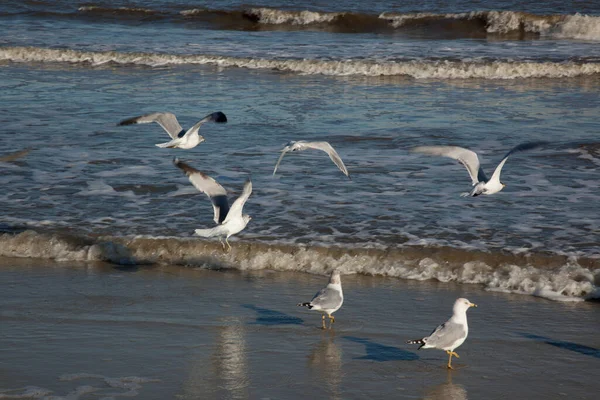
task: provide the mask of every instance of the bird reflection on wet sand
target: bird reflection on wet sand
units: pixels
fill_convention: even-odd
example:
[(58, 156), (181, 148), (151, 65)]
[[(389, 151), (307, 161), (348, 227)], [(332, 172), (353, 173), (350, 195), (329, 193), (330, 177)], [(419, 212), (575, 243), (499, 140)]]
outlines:
[(308, 365), (313, 375), (323, 382), (326, 386), (328, 391), (331, 395), (331, 399), (341, 399), (340, 386), (342, 379), (342, 352), (340, 347), (336, 342), (335, 331), (324, 331), (321, 336), (321, 340), (315, 344), (308, 358)]

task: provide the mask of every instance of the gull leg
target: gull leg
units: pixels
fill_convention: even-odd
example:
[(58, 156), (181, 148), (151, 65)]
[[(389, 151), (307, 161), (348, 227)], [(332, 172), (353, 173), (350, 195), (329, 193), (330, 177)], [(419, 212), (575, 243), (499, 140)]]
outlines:
[(326, 329), (325, 318), (325, 314), (323, 314), (322, 317), (322, 329)]
[(222, 246), (224, 251), (225, 251), (225, 243), (223, 242), (222, 237), (219, 237), (219, 240)]
[(447, 367), (449, 369), (453, 369), (453, 367), (451, 365), (451, 360), (453, 355), (457, 357), (458, 358), (460, 358), (457, 353), (453, 352), (455, 351), (450, 351), (448, 350), (446, 351), (449, 356), (449, 359)]
[(330, 320), (330, 330), (331, 328), (332, 327), (334, 322), (335, 322), (335, 318), (330, 314), (328, 316)]
[(228, 241), (228, 237), (226, 237), (226, 241), (228, 248), (227, 252), (228, 250), (228, 252), (231, 251), (231, 247)]

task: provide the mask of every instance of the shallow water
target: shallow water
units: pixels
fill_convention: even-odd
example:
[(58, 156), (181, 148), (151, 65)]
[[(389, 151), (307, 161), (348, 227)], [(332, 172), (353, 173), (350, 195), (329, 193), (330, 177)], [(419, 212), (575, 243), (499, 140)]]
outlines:
[[(87, 243), (101, 237), (119, 244), (128, 236), (170, 237), (175, 248), (198, 228), (213, 226), (211, 205), (171, 163), (176, 156), (214, 177), (236, 197), (247, 177), (252, 177), (254, 191), (244, 210), (254, 218), (238, 238), (256, 248), (265, 243), (277, 249), (320, 247), (335, 253), (349, 248), (368, 258), (370, 249), (386, 252), (418, 252), (422, 268), (438, 270), (460, 283), (473, 280), (453, 277), (454, 267), (467, 268), (474, 261), (489, 273), (482, 279), (489, 288), (567, 299), (597, 298), (599, 246), (598, 145), (599, 11), (593, 4), (547, 1), (524, 5), (513, 2), (387, 2), (268, 2), (249, 7), (234, 2), (212, 3), (160, 0), (147, 2), (33, 2), (0, 5), (0, 175), (3, 233), (32, 229), (39, 235), (0, 238), (0, 255), (78, 260), (88, 259), (87, 249), (62, 252), (63, 241), (52, 239), (66, 232)], [(469, 147), (479, 152), (488, 175), (507, 150), (523, 141), (546, 140), (551, 145), (529, 153), (512, 155), (502, 173), (505, 189), (493, 197), (466, 199), (459, 195), (471, 188), (464, 168), (452, 160), (410, 153), (415, 146), (449, 144)], [(120, 120), (156, 110), (174, 112), (186, 127), (212, 111), (222, 110), (230, 122), (202, 126), (205, 142), (190, 151), (155, 148), (168, 138), (158, 125), (115, 126)], [(352, 180), (346, 179), (323, 153), (309, 152), (286, 155), (275, 178), (271, 171), (285, 142), (299, 140), (329, 140), (347, 164)], [(394, 256), (371, 268), (341, 265), (348, 272), (399, 275), (394, 269), (407, 267)], [(294, 264), (294, 270), (328, 270), (328, 262), (315, 256)], [(408, 279), (445, 279), (435, 272)], [(537, 272), (541, 268), (549, 272), (551, 284)], [(119, 262), (120, 253), (102, 258)], [(507, 278), (505, 271), (516, 267), (518, 272)], [(145, 253), (137, 259), (158, 259)]]
[[(132, 397), (145, 399), (184, 398), (256, 399), (261, 398), (385, 398), (465, 399), (506, 397), (540, 399), (557, 398), (592, 399), (600, 388), (594, 378), (600, 372), (599, 309), (593, 304), (568, 304), (482, 291), (477, 286), (435, 283), (420, 283), (380, 277), (342, 276), (345, 301), (332, 330), (320, 330), (320, 315), (294, 305), (307, 300), (325, 283), (322, 276), (294, 273), (218, 271), (175, 267), (124, 268), (98, 264), (55, 264), (2, 258), (0, 295), (2, 327), (0, 334), (0, 398), (64, 398), (75, 399)], [(469, 311), (469, 338), (457, 351), (461, 357), (453, 362), (456, 370), (446, 371), (446, 354), (436, 350), (423, 350), (404, 344), (405, 340), (427, 335), (434, 327), (449, 317), (454, 299), (463, 295), (480, 306)]]

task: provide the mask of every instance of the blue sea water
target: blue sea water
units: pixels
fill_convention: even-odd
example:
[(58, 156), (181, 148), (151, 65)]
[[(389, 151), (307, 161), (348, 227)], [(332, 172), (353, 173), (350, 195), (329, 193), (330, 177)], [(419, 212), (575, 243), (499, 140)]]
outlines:
[[(447, 263), (462, 266), (479, 262), (489, 288), (545, 295), (546, 289), (567, 297), (586, 298), (597, 291), (600, 221), (598, 120), (600, 71), (600, 7), (592, 2), (441, 1), (397, 2), (270, 1), (266, 3), (161, 1), (28, 1), (0, 5), (0, 157), (26, 149), (30, 152), (13, 161), (1, 163), (2, 227), (11, 233), (2, 240), (3, 255), (29, 256), (33, 241), (24, 250), (11, 237), (23, 228), (54, 234), (64, 232), (87, 238), (132, 236), (189, 238), (195, 229), (213, 226), (211, 204), (171, 162), (175, 156), (215, 178), (236, 197), (249, 176), (255, 188), (244, 210), (254, 218), (237, 238), (250, 243), (353, 249), (388, 251), (418, 250), (416, 279), (439, 278), (450, 250), (462, 251)], [(548, 140), (547, 147), (510, 157), (501, 176), (508, 187), (492, 197), (460, 198), (471, 186), (465, 169), (453, 160), (410, 153), (411, 148), (424, 145), (458, 145), (478, 151), (488, 176), (507, 150), (523, 141)], [(228, 124), (205, 124), (200, 131), (207, 141), (192, 150), (160, 149), (153, 145), (169, 139), (158, 125), (116, 126), (120, 120), (154, 111), (173, 111), (185, 128), (214, 110), (226, 113)], [(329, 140), (345, 162), (353, 180), (346, 179), (322, 152), (305, 152), (286, 155), (276, 176), (271, 175), (280, 150), (290, 140)], [(367, 269), (347, 266), (347, 271), (413, 277), (396, 271), (400, 261), (384, 257)], [(296, 260), (298, 270), (307, 269), (310, 262)], [(443, 249), (440, 259), (430, 260), (435, 249)], [(515, 263), (521, 273), (510, 275)]]

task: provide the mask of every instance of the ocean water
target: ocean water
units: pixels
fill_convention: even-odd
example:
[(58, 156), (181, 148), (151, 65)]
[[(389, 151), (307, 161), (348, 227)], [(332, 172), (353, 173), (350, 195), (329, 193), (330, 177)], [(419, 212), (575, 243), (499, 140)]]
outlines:
[[(347, 274), (360, 273), (411, 279), (480, 284), (486, 289), (575, 301), (600, 297), (600, 220), (598, 114), (600, 107), (600, 7), (592, 2), (440, 1), (413, 2), (273, 1), (258, 3), (155, 0), (151, 1), (24, 1), (0, 5), (0, 186), (1, 219), (0, 256), (49, 258), (66, 261), (106, 260), (118, 263), (165, 263), (246, 269), (295, 270), (323, 274), (335, 267)], [(222, 255), (219, 243), (193, 237), (194, 229), (213, 226), (211, 205), (171, 163), (175, 156), (215, 178), (236, 197), (249, 176), (255, 188), (244, 210), (253, 217), (247, 228), (232, 240), (234, 251)], [(508, 187), (492, 197), (460, 198), (471, 186), (465, 169), (453, 160), (410, 153), (411, 148), (424, 145), (458, 145), (478, 151), (488, 175), (510, 147), (532, 139), (550, 142), (539, 150), (510, 157), (501, 176)], [(200, 131), (207, 141), (192, 150), (160, 149), (153, 145), (169, 138), (158, 125), (116, 126), (120, 120), (154, 111), (173, 111), (185, 128), (214, 110), (226, 113), (228, 124), (205, 124)], [(322, 152), (289, 153), (274, 178), (271, 173), (282, 147), (290, 140), (327, 140), (339, 151), (353, 180), (347, 180)]]

